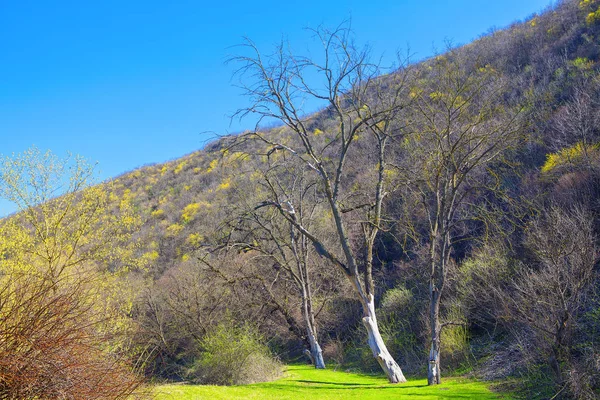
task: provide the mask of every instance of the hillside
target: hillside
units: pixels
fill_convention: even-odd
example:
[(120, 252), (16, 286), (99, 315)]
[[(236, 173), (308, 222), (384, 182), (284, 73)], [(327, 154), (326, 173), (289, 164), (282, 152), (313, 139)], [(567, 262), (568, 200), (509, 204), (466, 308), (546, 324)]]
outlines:
[[(349, 250), (337, 241), (335, 213), (328, 208), (327, 190), (311, 173), (319, 167), (335, 176), (340, 124), (332, 105), (302, 119), (320, 158), (316, 168), (288, 149), (304, 148), (302, 138), (291, 124), (224, 137), (197, 151), (167, 163), (146, 166), (114, 178), (110, 191), (115, 211), (119, 202), (130, 202), (141, 221), (132, 238), (137, 261), (124, 278), (136, 293), (129, 316), (132, 320), (131, 346), (136, 357), (144, 358), (144, 373), (153, 378), (218, 383), (222, 373), (212, 369), (207, 354), (228, 353), (210, 338), (262, 349), (254, 362), (266, 369), (248, 372), (241, 382), (255, 382), (271, 364), (270, 351), (285, 361), (301, 359), (317, 334), (326, 362), (364, 371), (379, 371), (379, 365), (365, 344), (364, 305), (361, 309), (346, 261), (334, 263), (353, 251), (360, 266), (357, 271), (377, 311), (381, 335), (391, 353), (409, 377), (426, 375), (431, 332), (430, 299), (436, 256), (431, 249), (445, 246), (441, 286), (444, 290), (438, 312), (443, 374), (467, 372), (482, 379), (503, 380), (509, 389), (529, 398), (593, 398), (600, 393), (600, 46), (600, 0), (566, 0), (542, 13), (427, 60), (355, 86), (363, 99), (388, 105), (399, 92), (406, 101), (381, 121), (362, 103), (349, 113), (356, 125), (391, 126), (385, 165), (376, 156), (377, 145), (360, 129), (349, 147), (340, 181), (339, 206), (346, 225)], [(453, 213), (443, 240), (437, 238), (430, 212), (441, 195), (432, 189), (434, 171), (454, 168), (462, 154), (488, 160), (488, 153), (471, 152), (498, 132), (487, 163), (457, 167), (449, 184), (463, 205)], [(452, 166), (442, 165), (433, 141), (426, 140), (446, 117), (438, 111), (446, 106), (480, 120), (459, 122), (464, 132), (485, 132), (470, 141), (463, 153), (451, 154)], [(387, 190), (381, 206), (383, 217), (372, 223), (376, 201), (378, 170)], [(302, 279), (284, 272), (292, 269), (286, 257), (303, 265)], [(340, 98), (347, 110), (353, 106), (353, 90), (348, 87)], [(452, 85), (442, 86), (456, 77), (466, 84), (452, 95)], [(299, 225), (315, 233), (320, 243), (301, 233)], [(372, 232), (372, 243), (362, 239)], [(312, 323), (304, 310), (311, 308)], [(450, 128), (439, 137), (450, 137)], [(459, 191), (455, 181), (465, 182)], [(236, 360), (245, 350), (230, 356)]]
[[(531, 115), (528, 151), (520, 156), (528, 171), (540, 170), (548, 155), (576, 143), (577, 137), (565, 138), (563, 143), (556, 137), (556, 122), (565, 111), (564, 107), (580, 89), (581, 81), (589, 85), (590, 104), (594, 104), (595, 96), (594, 78), (597, 72), (600, 47), (597, 38), (599, 29), (595, 19), (586, 14), (589, 10), (575, 2), (566, 2), (554, 9), (504, 30), (493, 32), (457, 50), (475, 58), (479, 65), (489, 65), (501, 72), (512, 83), (505, 96), (530, 96), (534, 111)], [(114, 179), (118, 189), (127, 195), (131, 195), (146, 221), (143, 228), (144, 236), (152, 239), (149, 245), (152, 250), (158, 251), (159, 263), (165, 268), (175, 263), (192, 249), (190, 235), (208, 230), (204, 225), (210, 215), (216, 221), (223, 209), (236, 207), (229, 199), (229, 191), (236, 187), (236, 178), (256, 168), (252, 162), (226, 150), (233, 138), (227, 137), (209, 144), (206, 148), (167, 163), (143, 167)], [(325, 111), (312, 116), (311, 120), (318, 121), (328, 118)], [(592, 108), (587, 112), (592, 116), (596, 110)], [(312, 122), (316, 130), (320, 123)], [(327, 125), (326, 119), (319, 126)]]

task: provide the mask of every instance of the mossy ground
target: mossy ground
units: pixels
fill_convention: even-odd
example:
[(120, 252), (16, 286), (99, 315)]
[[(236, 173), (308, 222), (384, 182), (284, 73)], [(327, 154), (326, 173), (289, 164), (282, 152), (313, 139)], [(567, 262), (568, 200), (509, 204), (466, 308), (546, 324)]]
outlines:
[(480, 400), (505, 399), (510, 397), (491, 392), (487, 383), (463, 378), (445, 378), (440, 386), (428, 386), (425, 379), (409, 380), (408, 383), (396, 385), (387, 383), (385, 377), (330, 370), (316, 370), (309, 366), (286, 366), (284, 377), (272, 382), (238, 386), (180, 385), (162, 385), (155, 388), (156, 400), (224, 399), (315, 399), (324, 400), (341, 399), (403, 399), (412, 397), (419, 400), (440, 399), (476, 399)]

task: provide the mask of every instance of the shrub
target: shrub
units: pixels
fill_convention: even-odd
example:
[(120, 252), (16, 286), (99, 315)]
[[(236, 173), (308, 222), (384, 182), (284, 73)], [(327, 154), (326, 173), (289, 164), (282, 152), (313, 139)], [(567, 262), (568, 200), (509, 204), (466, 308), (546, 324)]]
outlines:
[(0, 399), (129, 399), (143, 381), (132, 371), (124, 355), (106, 349), (107, 337), (97, 331), (105, 321), (102, 315), (97, 313), (82, 291), (80, 282), (67, 288), (58, 288), (45, 279), (32, 276), (21, 276), (2, 281), (0, 287)]
[(280, 376), (282, 369), (281, 363), (273, 357), (268, 347), (263, 343), (263, 339), (256, 329), (249, 325), (245, 325), (241, 327), (235, 326), (231, 321), (220, 324), (203, 338), (200, 343), (202, 350), (201, 355), (195, 362), (188, 372), (188, 378), (198, 383), (223, 385), (246, 384), (273, 380)]
[[(441, 337), (442, 347), (442, 356), (446, 361), (446, 368), (458, 368), (463, 362), (467, 361), (469, 354), (469, 344), (468, 331), (466, 325), (456, 324), (458, 325), (446, 325), (442, 330)], [(459, 322), (464, 321), (465, 317), (457, 309), (449, 312), (448, 319)]]
[(187, 223), (193, 220), (197, 213), (200, 208), (201, 204), (199, 203), (191, 203), (184, 207), (184, 208), (182, 212), (181, 218), (184, 223)]
[(600, 144), (588, 145), (586, 146), (583, 142), (579, 142), (574, 145), (563, 149), (556, 153), (548, 154), (545, 164), (541, 168), (542, 173), (548, 173), (559, 167), (566, 165), (570, 165), (574, 166), (586, 161), (587, 157), (597, 154), (600, 148)]
[(425, 352), (422, 344), (419, 339), (418, 329), (422, 328), (418, 311), (419, 307), (411, 291), (403, 286), (400, 286), (389, 290), (384, 294), (381, 302), (379, 315), (381, 321), (380, 332), (388, 348), (395, 357), (399, 357), (404, 371), (409, 374), (421, 372), (424, 365), (424, 358)]

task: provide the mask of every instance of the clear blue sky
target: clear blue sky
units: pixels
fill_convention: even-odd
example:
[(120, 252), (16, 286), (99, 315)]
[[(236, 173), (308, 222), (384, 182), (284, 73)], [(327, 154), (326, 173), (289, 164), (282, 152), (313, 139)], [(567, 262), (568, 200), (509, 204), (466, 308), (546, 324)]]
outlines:
[[(261, 49), (268, 49), (285, 35), (295, 48), (303, 50), (310, 46), (304, 27), (333, 26), (350, 17), (357, 42), (374, 46), (374, 53), (393, 55), (397, 49), (409, 46), (417, 58), (428, 57), (435, 47), (443, 48), (445, 39), (465, 44), (493, 27), (501, 28), (541, 10), (551, 4), (551, 0), (420, 0), (277, 1), (119, 0), (86, 1), (42, 0), (0, 0), (0, 154), (8, 155), (25, 150), (32, 145), (64, 155), (68, 151), (98, 162), (101, 178), (106, 179), (145, 164), (161, 162), (181, 156), (202, 147), (209, 136), (201, 132), (233, 133), (250, 127), (250, 122), (230, 124), (229, 115), (247, 103), (231, 81), (232, 67), (223, 63), (245, 36), (253, 39)], [(13, 210), (6, 202), (0, 201), (0, 217)]]

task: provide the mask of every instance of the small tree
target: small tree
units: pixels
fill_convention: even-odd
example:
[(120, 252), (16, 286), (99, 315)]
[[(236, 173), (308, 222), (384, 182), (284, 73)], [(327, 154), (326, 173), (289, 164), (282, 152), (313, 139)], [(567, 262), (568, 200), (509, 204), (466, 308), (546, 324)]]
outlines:
[(248, 325), (239, 327), (227, 320), (221, 322), (205, 335), (200, 342), (202, 349), (201, 355), (189, 372), (189, 377), (205, 384), (233, 385), (248, 384), (273, 380), (280, 376), (282, 369), (281, 363), (274, 357), (255, 327)]
[(134, 214), (130, 199), (117, 197), (111, 190), (110, 183), (94, 186), (94, 169), (80, 157), (60, 159), (50, 152), (41, 153), (37, 148), (31, 148), (22, 154), (0, 159), (0, 196), (14, 203), (18, 209), (17, 214), (2, 221), (0, 228), (5, 239), (0, 245), (0, 249), (7, 255), (2, 262), (5, 273), (34, 272), (38, 271), (57, 284), (80, 272), (88, 271), (93, 266), (100, 270), (112, 272), (137, 266), (133, 245), (130, 241), (132, 231), (140, 224), (140, 218)]
[(453, 247), (458, 240), (464, 240), (465, 235), (456, 235), (464, 221), (476, 218), (474, 205), (478, 202), (475, 197), (500, 188), (496, 180), (492, 180), (492, 185), (486, 185), (486, 167), (501, 158), (504, 152), (517, 144), (520, 137), (521, 126), (519, 112), (502, 103), (503, 80), (492, 67), (479, 65), (463, 58), (455, 51), (450, 51), (446, 54), (435, 58), (423, 66), (422, 75), (410, 93), (415, 99), (412, 117), (414, 121), (412, 133), (406, 143), (400, 170), (407, 184), (406, 198), (412, 198), (416, 208), (423, 211), (427, 219), (426, 238), (429, 243), (429, 318), (431, 334), (428, 368), (428, 384), (439, 384), (441, 379), (440, 362), (441, 331), (443, 327), (456, 321), (443, 321), (439, 312)]
[(113, 210), (111, 194), (105, 186), (90, 186), (94, 169), (79, 158), (71, 162), (33, 148), (20, 155), (1, 158), (0, 163), (0, 195), (18, 205), (18, 212), (0, 222), (0, 397), (17, 398), (128, 398), (141, 381), (128, 365), (124, 342), (118, 337), (129, 329), (127, 301), (116, 301), (127, 293), (113, 272), (130, 264), (126, 260), (134, 255), (130, 246), (131, 231), (139, 224), (127, 200), (121, 201)]
[[(245, 45), (252, 55), (235, 57), (234, 60), (242, 65), (238, 73), (250, 83), (241, 83), (251, 102), (250, 106), (238, 112), (240, 116), (251, 114), (259, 117), (256, 129), (240, 138), (257, 140), (275, 151), (287, 152), (301, 162), (306, 172), (313, 175), (328, 209), (322, 216), (335, 231), (335, 245), (329, 245), (322, 236), (306, 227), (296, 217), (299, 207), (277, 186), (273, 184), (261, 205), (265, 207), (274, 207), (300, 234), (311, 242), (319, 255), (343, 272), (351, 284), (363, 310), (363, 321), (368, 333), (368, 342), (374, 356), (392, 383), (405, 382), (402, 371), (387, 349), (380, 334), (375, 311), (375, 284), (373, 278), (373, 254), (375, 240), (383, 225), (382, 206), (386, 192), (385, 187), (387, 144), (399, 131), (396, 118), (406, 104), (406, 71), (398, 71), (386, 77), (381, 76), (383, 70), (370, 62), (367, 51), (358, 50), (352, 43), (348, 29), (340, 28), (333, 31), (319, 29), (313, 32), (324, 48), (320, 58), (296, 56), (282, 43), (274, 54), (265, 58), (250, 40)], [(362, 170), (375, 171), (374, 176), (359, 193), (350, 186), (348, 178)], [(303, 108), (307, 100), (326, 103), (326, 110), (309, 116)], [(352, 229), (362, 234), (364, 239), (360, 250), (365, 254), (358, 256), (349, 234)], [(260, 129), (262, 123), (274, 121), (284, 124), (285, 128), (278, 133)], [(350, 153), (363, 152), (362, 165), (347, 165)], [(326, 117), (331, 118), (325, 127)]]
[[(336, 277), (321, 272), (317, 291), (313, 279), (320, 268), (316, 252), (307, 237), (301, 234), (295, 227), (293, 223), (282, 217), (277, 209), (257, 206), (254, 198), (248, 199), (247, 190), (241, 189), (241, 202), (247, 205), (240, 216), (234, 219), (233, 233), (229, 238), (230, 246), (251, 254), (250, 261), (257, 265), (252, 274), (246, 274), (247, 279), (257, 282), (261, 290), (265, 292), (278, 311), (283, 315), (291, 330), (308, 344), (307, 354), (315, 367), (319, 369), (326, 368), (318, 338), (317, 315), (323, 308), (314, 306), (318, 295), (321, 299), (321, 305), (325, 304), (328, 295), (332, 293), (337, 282)], [(296, 212), (293, 216), (295, 222), (312, 231), (320, 229), (314, 218), (322, 211), (323, 201), (320, 197), (317, 183), (311, 180), (311, 174), (306, 174), (301, 163), (284, 155), (280, 157), (272, 157), (270, 153), (267, 157), (268, 167), (257, 183), (261, 188), (258, 192), (277, 193), (276, 186), (291, 203), (296, 205)], [(302, 321), (298, 321), (294, 314), (295, 300), (289, 305), (289, 297), (301, 298), (300, 306)]]

